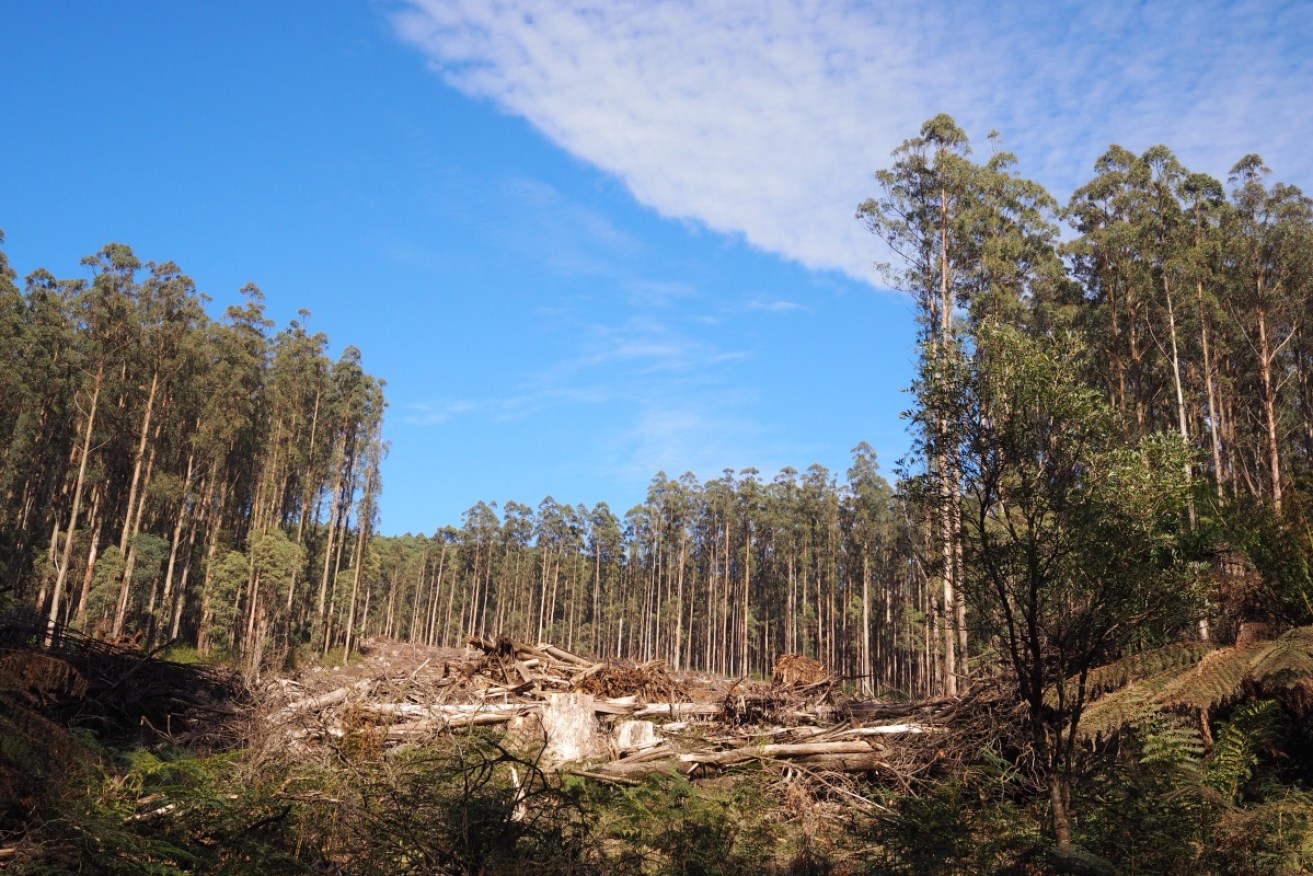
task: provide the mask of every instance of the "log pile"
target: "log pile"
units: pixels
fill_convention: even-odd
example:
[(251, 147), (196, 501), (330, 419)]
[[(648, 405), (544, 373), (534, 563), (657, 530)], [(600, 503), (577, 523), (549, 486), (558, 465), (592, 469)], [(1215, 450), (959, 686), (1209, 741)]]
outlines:
[(800, 770), (898, 774), (900, 768), (890, 759), (890, 740), (938, 731), (933, 705), (848, 700), (815, 660), (788, 654), (772, 683), (675, 676), (662, 662), (593, 661), (549, 643), (531, 645), (506, 638), (470, 637), (464, 650), (429, 660), (409, 672), (375, 671), (327, 690), (305, 679), (280, 681), (264, 711), (266, 727), (285, 745), (302, 749), (353, 744), (386, 750), (477, 727), (500, 727), (509, 741), (541, 752), (543, 762), (600, 780), (628, 783), (650, 773), (675, 770), (694, 776), (765, 763), (781, 763)]

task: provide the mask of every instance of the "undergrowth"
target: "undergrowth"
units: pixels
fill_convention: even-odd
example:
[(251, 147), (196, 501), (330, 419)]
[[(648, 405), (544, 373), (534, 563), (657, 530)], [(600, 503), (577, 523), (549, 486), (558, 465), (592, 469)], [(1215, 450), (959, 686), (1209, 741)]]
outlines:
[(1077, 872), (1202, 876), (1210, 874), (1295, 875), (1313, 870), (1313, 731), (1285, 698), (1249, 695), (1223, 710), (1205, 714), (1144, 699), (1121, 730), (1083, 743), (1073, 782), (1075, 851), (1057, 857), (1048, 835), (1048, 800), (1040, 781), (1009, 747), (985, 744), (972, 759), (927, 772), (917, 783), (895, 788), (870, 778), (821, 776), (781, 764), (717, 775), (657, 774), (634, 784), (608, 784), (542, 769), (533, 751), (515, 750), (493, 732), (467, 732), (392, 750), (370, 743), (377, 734), (350, 734), (326, 746), (290, 751), (253, 736), (243, 748), (209, 752), (160, 739), (98, 736), (58, 717), (49, 704), (84, 687), (83, 679), (46, 659), (8, 657), (0, 688), (0, 869), (17, 874), (409, 874), (709, 876), (743, 873), (813, 876), (883, 874), (1031, 874)]

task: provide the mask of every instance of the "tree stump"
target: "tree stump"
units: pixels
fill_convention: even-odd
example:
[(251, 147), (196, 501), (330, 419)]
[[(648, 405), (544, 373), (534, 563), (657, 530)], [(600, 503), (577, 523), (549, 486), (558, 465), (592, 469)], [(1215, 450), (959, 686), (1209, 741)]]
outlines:
[(606, 747), (599, 733), (594, 709), (595, 701), (591, 694), (579, 693), (548, 693), (542, 719), (546, 742), (543, 754), (544, 763), (554, 765), (579, 762), (606, 755)]

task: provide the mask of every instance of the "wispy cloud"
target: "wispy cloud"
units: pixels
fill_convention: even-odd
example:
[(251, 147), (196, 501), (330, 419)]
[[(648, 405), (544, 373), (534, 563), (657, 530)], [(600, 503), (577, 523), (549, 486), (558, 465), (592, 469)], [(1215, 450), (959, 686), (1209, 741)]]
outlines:
[(889, 151), (933, 113), (949, 111), (977, 138), (997, 127), (1025, 170), (1063, 196), (1083, 180), (1096, 157), (1113, 141), (1137, 150), (1164, 141), (1194, 168), (1220, 175), (1242, 154), (1259, 150), (1282, 178), (1306, 184), (1313, 175), (1313, 157), (1304, 146), (1313, 135), (1313, 118), (1303, 107), (1313, 86), (1313, 19), (1304, 0), (1196, 0), (1147, 4), (1134, 0), (978, 3), (892, 4), (686, 0), (655, 4), (633, 0), (550, 2), (546, 0), (408, 0), (393, 20), (400, 36), (424, 50), (434, 69), (455, 87), (522, 116), (565, 150), (622, 179), (637, 199), (667, 216), (689, 219), (810, 267), (836, 269), (869, 282), (875, 246), (852, 220), (855, 203), (872, 193), (871, 170), (887, 164)]
[(689, 299), (697, 296), (697, 289), (689, 283), (678, 281), (657, 281), (642, 279), (631, 279), (623, 282), (622, 287), (630, 303), (638, 307), (663, 308), (678, 300)]
[(689, 470), (703, 480), (719, 475), (723, 468), (741, 468), (760, 456), (765, 431), (758, 424), (698, 405), (668, 400), (661, 402), (646, 404), (638, 410), (629, 427), (612, 436), (606, 449), (604, 462), (617, 476), (643, 483), (660, 470), (674, 478)]
[(746, 307), (750, 311), (755, 311), (771, 313), (784, 313), (810, 310), (807, 306), (793, 301), (774, 299), (755, 298), (748, 301)]

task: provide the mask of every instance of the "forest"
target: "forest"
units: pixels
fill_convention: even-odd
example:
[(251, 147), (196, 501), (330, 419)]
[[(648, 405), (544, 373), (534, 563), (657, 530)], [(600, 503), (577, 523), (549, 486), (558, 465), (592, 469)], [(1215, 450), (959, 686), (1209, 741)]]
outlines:
[[(870, 231), (883, 282), (907, 295), (918, 313), (917, 370), (906, 413), (914, 448), (887, 480), (869, 444), (857, 444), (848, 470), (726, 470), (715, 480), (655, 473), (643, 502), (619, 515), (608, 506), (481, 501), (431, 535), (378, 535), (385, 388), (350, 345), (335, 361), (303, 317), (276, 331), (255, 285), (220, 317), (177, 264), (143, 262), (119, 242), (83, 259), (79, 279), (37, 271), (20, 281), (0, 250), (0, 612), (40, 620), (44, 647), (72, 634), (190, 663), (231, 667), (250, 684), (313, 665), (350, 664), (368, 639), (451, 649), (485, 637), (554, 644), (599, 661), (661, 663), (673, 672), (765, 679), (783, 654), (813, 657), (849, 695), (891, 702), (970, 701), (986, 692), (1012, 710), (976, 716), (969, 757), (944, 760), (902, 787), (871, 779), (833, 831), (787, 818), (774, 775), (607, 791), (542, 775), (542, 818), (480, 857), (425, 858), (404, 845), (352, 860), (323, 851), (334, 830), (304, 813), (314, 808), (269, 778), (232, 843), (170, 834), (171, 851), (146, 852), (123, 837), (117, 852), (71, 852), (72, 834), (49, 827), (59, 806), (104, 814), (111, 790), (71, 792), (4, 808), (0, 846), (32, 836), (55, 852), (28, 852), (29, 872), (58, 872), (72, 860), (88, 872), (266, 872), (307, 872), (332, 860), (333, 872), (506, 872), (532, 864), (545, 872), (1034, 873), (1302, 873), (1313, 865), (1313, 309), (1313, 201), (1248, 154), (1221, 181), (1186, 168), (1167, 147), (1107, 150), (1065, 205), (1019, 171), (991, 137), (981, 159), (951, 117), (937, 116), (896, 150), (855, 217)], [(520, 806), (524, 796), (468, 782), (470, 763), (520, 763), (497, 740), (478, 736), (432, 761), (349, 763), (360, 782), (466, 783), (444, 818), (468, 818), (468, 806)], [(219, 788), (256, 768), (229, 753), (198, 757), (191, 787)], [(53, 768), (13, 741), (0, 746), (1, 777)], [(644, 840), (638, 825), (678, 806), (689, 835)], [(23, 685), (0, 657), (0, 704), (22, 704)], [(135, 773), (101, 749), (107, 776)], [(20, 718), (0, 719), (11, 740), (29, 732)], [(154, 824), (126, 818), (125, 837)]]

